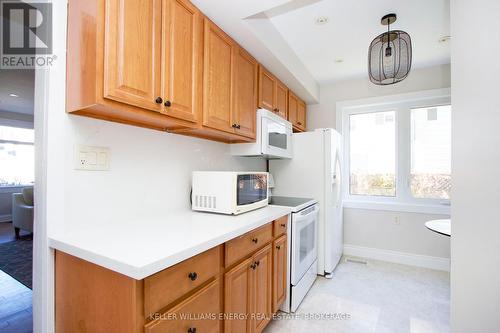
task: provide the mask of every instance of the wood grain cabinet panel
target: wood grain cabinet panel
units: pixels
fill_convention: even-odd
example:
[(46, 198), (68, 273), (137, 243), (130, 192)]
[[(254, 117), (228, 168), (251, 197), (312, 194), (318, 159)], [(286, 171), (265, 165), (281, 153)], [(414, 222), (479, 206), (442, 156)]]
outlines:
[(246, 316), (252, 312), (252, 298), (253, 292), (251, 279), (252, 277), (251, 267), (253, 264), (253, 257), (245, 260), (229, 271), (224, 276), (224, 312), (228, 314), (234, 314), (235, 318), (226, 318), (224, 325), (224, 333), (241, 333), (250, 332), (250, 322)]
[(187, 0), (164, 0), (163, 4), (162, 73), (162, 93), (163, 103), (162, 112), (170, 116), (197, 123), (201, 109), (201, 100), (203, 53), (202, 43), (203, 33), (203, 23), (200, 11)]
[(224, 33), (221, 29), (207, 19), (205, 19), (204, 44), (205, 42), (204, 55), (204, 71), (203, 104), (203, 125), (219, 130), (234, 133), (232, 110), (234, 57), (234, 49), (235, 45), (231, 38)]
[(218, 246), (155, 274), (144, 279), (144, 310), (145, 316), (156, 313), (163, 308), (190, 291), (201, 285), (218, 274), (222, 266), (221, 258), (222, 252), (222, 247)]
[(235, 132), (240, 135), (243, 135), (250, 138), (255, 138), (256, 134), (256, 120), (257, 100), (258, 78), (258, 64), (256, 60), (241, 47), (237, 47), (235, 51), (234, 92), (234, 123), (236, 124)]
[(298, 106), (299, 100), (297, 96), (291, 91), (289, 91), (288, 96), (288, 120), (295, 126), (298, 120)]
[(256, 253), (253, 258), (256, 268), (252, 270), (253, 278), (251, 279), (252, 285), (252, 290), (254, 294), (251, 311), (254, 316), (250, 318), (251, 328), (251, 332), (255, 332), (260, 333), (269, 322), (272, 311), (272, 272), (273, 268), (272, 255), (272, 249), (270, 244)]
[(144, 328), (144, 333), (190, 332), (196, 332), (217, 333), (222, 332), (222, 321), (218, 318), (222, 310), (221, 289), (221, 283), (219, 278), (202, 289), (173, 308), (162, 314), (162, 318), (153, 321), (147, 324)]
[(297, 121), (296, 125), (299, 130), (304, 131), (306, 130), (306, 103), (301, 100), (299, 100), (297, 111)]
[(156, 111), (161, 110), (161, 104), (156, 103), (156, 98), (160, 96), (161, 82), (160, 56), (161, 52), (161, 0), (107, 0), (105, 13), (104, 56), (104, 97), (124, 103)]
[(266, 109), (273, 112), (276, 107), (276, 78), (268, 71), (262, 66), (259, 66), (259, 92), (258, 96), (259, 100), (259, 107)]
[(273, 222), (273, 234), (275, 238), (281, 236), (281, 235), (286, 233), (288, 224), (288, 215), (287, 215), (278, 219)]
[(225, 266), (226, 268), (230, 266), (239, 260), (250, 254), (254, 252), (263, 246), (267, 243), (272, 240), (272, 224), (270, 223), (259, 228), (227, 242), (225, 246)]
[(288, 113), (288, 88), (284, 84), (279, 81), (277, 81), (277, 87), (276, 91), (277, 95), (276, 100), (276, 110), (275, 112), (282, 117), (282, 118), (287, 119)]
[(284, 301), (286, 296), (287, 280), (287, 237), (288, 236), (284, 235), (277, 239), (273, 243), (273, 309), (273, 313), (278, 311)]

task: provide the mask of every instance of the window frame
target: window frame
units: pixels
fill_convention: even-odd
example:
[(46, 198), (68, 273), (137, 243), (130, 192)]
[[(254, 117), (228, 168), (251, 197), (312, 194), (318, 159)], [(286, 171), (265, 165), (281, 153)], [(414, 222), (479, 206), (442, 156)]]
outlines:
[[(20, 184), (14, 184), (4, 185), (0, 184), (0, 193), (4, 193), (7, 192), (12, 189), (21, 188), (34, 185), (34, 177), (32, 183)], [(33, 142), (29, 141), (25, 141), (9, 140), (0, 139), (0, 144), (24, 145), (30, 146), (34, 146), (34, 140), (33, 138)], [(32, 130), (34, 131), (34, 129), (32, 128), (20, 126), (16, 126), (8, 124), (0, 124), (0, 126), (16, 128)], [(34, 161), (35, 163), (35, 156), (33, 156)]]
[[(436, 89), (411, 93), (371, 98), (341, 102), (337, 103), (337, 130), (343, 134), (343, 174), (342, 178), (343, 184), (342, 194), (344, 202), (344, 207), (353, 208), (399, 211), (450, 215), (450, 199), (416, 198), (412, 196), (410, 184), (411, 160), (411, 109), (447, 105), (451, 105), (450, 89)], [(395, 177), (396, 193), (395, 197), (350, 194), (350, 115), (382, 112), (395, 111), (395, 129), (396, 133), (395, 144)]]

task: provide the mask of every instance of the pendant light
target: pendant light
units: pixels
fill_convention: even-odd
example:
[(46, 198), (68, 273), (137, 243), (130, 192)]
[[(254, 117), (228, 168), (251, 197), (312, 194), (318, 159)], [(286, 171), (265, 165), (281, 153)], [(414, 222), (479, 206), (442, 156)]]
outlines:
[(390, 24), (394, 23), (397, 18), (394, 13), (383, 16), (381, 20), (381, 25), (387, 25), (387, 31), (376, 37), (370, 44), (368, 58), (368, 68), (370, 81), (378, 85), (387, 85), (394, 84), (403, 80), (407, 77), (411, 69), (412, 53), (411, 39), (408, 33), (400, 30), (390, 30)]

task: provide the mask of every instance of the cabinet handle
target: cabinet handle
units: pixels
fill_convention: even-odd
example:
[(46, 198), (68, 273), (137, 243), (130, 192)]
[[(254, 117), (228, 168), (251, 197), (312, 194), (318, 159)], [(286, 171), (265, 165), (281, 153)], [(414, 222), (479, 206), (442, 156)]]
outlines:
[(188, 328), (187, 332), (190, 333), (196, 333), (196, 331), (197, 331), (195, 327), (191, 328)]
[(256, 268), (256, 264), (254, 263), (251, 265), (250, 266), (254, 271)]
[(193, 281), (195, 281), (197, 278), (197, 273), (195, 272), (190, 272), (188, 275), (189, 278)]
[(302, 125), (302, 123), (301, 122), (297, 122), (298, 125)]
[(260, 264), (260, 261), (256, 261), (255, 264), (257, 266), (261, 265)]
[(280, 250), (281, 246), (279, 245), (277, 245), (276, 248), (278, 250)]
[(280, 110), (276, 108), (272, 110), (275, 112), (278, 112)]
[(237, 129), (240, 129), (241, 127), (241, 125), (239, 123), (237, 126)]
[(235, 124), (232, 125), (233, 128), (239, 129), (242, 127), (240, 125), (235, 123)]
[(155, 101), (156, 103), (161, 104), (163, 101), (164, 100), (160, 97), (157, 97)]
[(164, 106), (169, 107), (171, 106), (171, 102), (168, 100), (166, 100), (164, 104)]
[(280, 224), (281, 227), (285, 228), (286, 226), (286, 224)]
[(258, 238), (253, 238), (252, 241), (253, 242), (256, 244), (258, 243)]

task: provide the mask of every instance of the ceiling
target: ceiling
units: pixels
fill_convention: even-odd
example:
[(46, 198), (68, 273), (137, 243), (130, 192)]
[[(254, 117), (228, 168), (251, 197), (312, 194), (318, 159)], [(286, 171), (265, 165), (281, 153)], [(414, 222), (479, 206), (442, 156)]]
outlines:
[[(398, 14), (398, 20), (391, 28), (404, 30), (411, 35), (413, 48), (413, 68), (429, 67), (450, 62), (450, 42), (442, 43), (437, 42), (441, 37), (450, 35), (449, 20), (449, 0), (237, 0), (220, 0), (216, 1), (202, 0), (192, 0), (207, 16), (250, 52), (261, 63), (271, 71), (308, 103), (319, 102), (319, 84), (340, 81), (367, 76), (367, 59), (368, 47), (372, 39), (384, 31), (385, 27), (380, 24), (381, 16), (392, 12)], [(327, 24), (318, 25), (314, 22), (320, 16), (326, 16), (329, 20)], [(336, 59), (342, 59), (342, 63), (336, 63)]]
[[(2, 69), (0, 72), (0, 111), (1, 111), (33, 115), (34, 109), (34, 81), (35, 77), (34, 70), (8, 69), (10, 70)], [(10, 94), (18, 95), (18, 97), (10, 96)]]
[[(408, 32), (412, 38), (413, 56), (412, 68), (419, 68), (450, 63), (450, 42), (438, 42), (441, 37), (450, 35), (449, 8), (449, 0), (350, 0), (322, 0), (269, 18), (273, 24), (313, 76), (319, 82), (339, 81), (357, 77), (367, 76), (367, 60), (368, 46), (373, 39), (387, 28), (379, 23), (383, 15), (390, 13), (397, 13), (397, 18), (396, 24), (391, 25), (391, 29), (398, 29)], [(321, 25), (315, 24), (318, 17), (328, 17), (328, 23)], [(338, 58), (343, 62), (337, 63)]]

